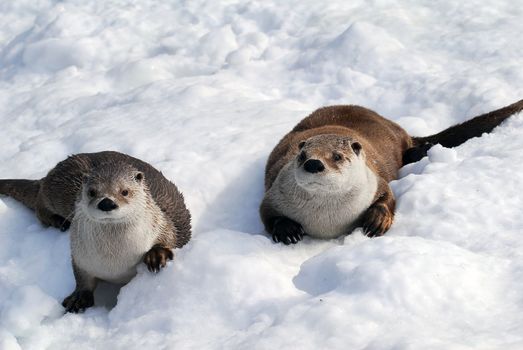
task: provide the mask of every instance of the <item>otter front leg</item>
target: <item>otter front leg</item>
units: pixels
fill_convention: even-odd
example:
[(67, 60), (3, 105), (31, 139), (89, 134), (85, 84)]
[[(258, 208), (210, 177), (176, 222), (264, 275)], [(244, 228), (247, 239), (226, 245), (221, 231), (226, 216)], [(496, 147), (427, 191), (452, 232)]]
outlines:
[(265, 227), (266, 231), (272, 235), (273, 241), (277, 243), (280, 242), (284, 243), (285, 245), (294, 244), (302, 240), (305, 233), (302, 226), (298, 223), (282, 215), (275, 210), (273, 208), (269, 203), (267, 196), (263, 201), (260, 208), (260, 214)]
[(73, 260), (73, 270), (76, 282), (76, 287), (73, 293), (63, 300), (62, 305), (65, 308), (66, 312), (71, 312), (75, 313), (82, 312), (86, 309), (94, 305), (94, 297), (93, 293), (97, 284), (97, 279), (78, 267)]
[(63, 232), (70, 228), (70, 221), (63, 217), (57, 214), (52, 213), (49, 209), (42, 205), (37, 205), (36, 210), (36, 214), (38, 218), (44, 226), (49, 226), (54, 227), (59, 229)]
[(367, 209), (362, 218), (362, 225), (364, 234), (370, 237), (382, 236), (387, 232), (393, 223), (395, 207), (395, 199), (389, 185), (381, 178), (378, 185), (377, 198), (371, 206)]
[(274, 220), (272, 232), (272, 238), (275, 243), (281, 242), (285, 244), (285, 245), (294, 244), (302, 240), (305, 233), (302, 226), (298, 223), (288, 218), (284, 217), (279, 217)]
[(159, 272), (160, 269), (165, 267), (168, 260), (173, 260), (173, 253), (171, 249), (160, 244), (157, 244), (150, 249), (144, 256), (143, 260), (147, 267), (150, 272)]

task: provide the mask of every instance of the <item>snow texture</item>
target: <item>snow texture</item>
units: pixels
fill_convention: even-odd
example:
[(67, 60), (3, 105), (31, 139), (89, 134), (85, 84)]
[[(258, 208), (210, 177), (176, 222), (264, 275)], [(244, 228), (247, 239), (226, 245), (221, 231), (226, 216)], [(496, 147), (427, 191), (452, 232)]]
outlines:
[(271, 149), (300, 119), (322, 105), (362, 104), (399, 123), (413, 135), (427, 135), (478, 114), (515, 102), (523, 97), (523, 6), (520, 1), (305, 1), (115, 0), (83, 1), (20, 0), (0, 2), (0, 178), (39, 178), (69, 154), (112, 149), (149, 161), (182, 189), (194, 219), (193, 241), (175, 254), (175, 260), (156, 276), (140, 266), (138, 276), (121, 289), (108, 285), (99, 287), (96, 306), (79, 315), (63, 313), (60, 301), (74, 289), (68, 235), (40, 225), (32, 212), (10, 198), (0, 198), (0, 349), (523, 349), (523, 113), (515, 116), (494, 131), (454, 149), (434, 147), (426, 158), (401, 170), (401, 178), (391, 184), (398, 201), (396, 221), (385, 238), (367, 239), (360, 230), (338, 240), (322, 241), (310, 239), (291, 247), (274, 244), (264, 232), (257, 211), (263, 192), (263, 167)]

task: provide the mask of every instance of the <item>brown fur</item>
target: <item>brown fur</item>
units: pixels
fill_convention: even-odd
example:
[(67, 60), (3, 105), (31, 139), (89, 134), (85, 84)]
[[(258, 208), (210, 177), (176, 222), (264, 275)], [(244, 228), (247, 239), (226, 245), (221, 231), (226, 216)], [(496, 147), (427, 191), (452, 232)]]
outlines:
[[(317, 110), (300, 122), (278, 144), (270, 154), (265, 170), (265, 189), (267, 193), (284, 166), (298, 157), (301, 151), (300, 143), (315, 136), (324, 135), (327, 146), (330, 137), (328, 135), (341, 135), (360, 144), (365, 154), (367, 167), (378, 177), (378, 186), (373, 204), (362, 214), (361, 221), (364, 231), (371, 236), (382, 235), (389, 229), (393, 221), (395, 206), (395, 199), (388, 183), (397, 178), (398, 171), (404, 164), (419, 160), (425, 155), (432, 144), (441, 142), (444, 146), (451, 147), (457, 146), (470, 138), (490, 131), (511, 115), (523, 110), (523, 100), (511, 105), (475, 118), (447, 129), (435, 135), (424, 137), (411, 137), (405, 130), (395, 123), (364, 107), (350, 105), (325, 107)], [(261, 217), (267, 231), (279, 240), (286, 235), (292, 238), (289, 243), (297, 243), (293, 240), (302, 234), (300, 224), (281, 216), (275, 208), (264, 200), (260, 208)], [(331, 152), (338, 151), (343, 147), (327, 147), (315, 144), (314, 149), (306, 149), (307, 158), (319, 159), (331, 171), (338, 171)], [(288, 231), (281, 235), (273, 230)]]

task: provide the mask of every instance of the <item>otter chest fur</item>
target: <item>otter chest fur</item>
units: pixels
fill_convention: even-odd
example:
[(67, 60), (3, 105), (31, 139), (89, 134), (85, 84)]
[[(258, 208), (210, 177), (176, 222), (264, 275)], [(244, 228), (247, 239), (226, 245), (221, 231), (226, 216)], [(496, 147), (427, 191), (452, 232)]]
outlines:
[(81, 215), (76, 215), (71, 225), (71, 248), (75, 264), (90, 274), (107, 281), (117, 283), (127, 283), (136, 273), (136, 265), (142, 261), (144, 255), (154, 244), (157, 239), (158, 234), (152, 230), (153, 225), (145, 217), (131, 222), (115, 223), (102, 223), (91, 220)]
[(306, 190), (296, 182), (294, 174), (295, 169), (292, 164), (288, 164), (282, 170), (269, 191), (268, 196), (276, 209), (285, 216), (301, 224), (305, 232), (312, 237), (326, 239), (335, 238), (352, 231), (358, 219), (371, 204), (375, 196), (377, 188), (377, 181), (371, 173), (364, 186), (354, 186), (347, 191), (330, 192)]

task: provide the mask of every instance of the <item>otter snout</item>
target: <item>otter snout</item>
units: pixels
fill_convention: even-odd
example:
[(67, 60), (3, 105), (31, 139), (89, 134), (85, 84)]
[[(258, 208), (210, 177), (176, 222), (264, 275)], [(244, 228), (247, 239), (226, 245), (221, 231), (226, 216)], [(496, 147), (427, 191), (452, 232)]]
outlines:
[(325, 170), (325, 166), (324, 165), (320, 160), (314, 159), (308, 159), (304, 164), (304, 170), (310, 173), (316, 173), (321, 172)]
[(105, 211), (106, 212), (111, 211), (118, 208), (118, 206), (115, 202), (108, 198), (104, 198), (103, 200), (99, 202), (97, 206), (99, 210)]

